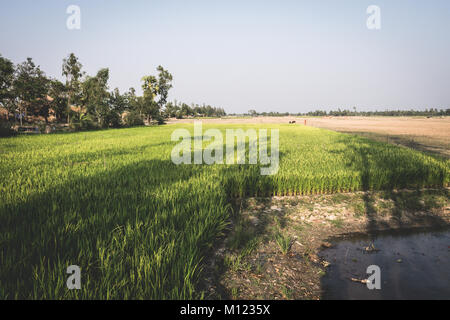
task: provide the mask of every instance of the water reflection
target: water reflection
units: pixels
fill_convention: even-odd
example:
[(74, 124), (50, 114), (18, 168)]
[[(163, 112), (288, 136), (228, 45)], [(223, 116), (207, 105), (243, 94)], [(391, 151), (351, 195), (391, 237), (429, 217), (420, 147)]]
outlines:
[[(450, 299), (450, 229), (414, 232), (399, 231), (361, 236), (360, 235), (334, 242), (334, 246), (321, 252), (321, 257), (331, 263), (327, 270), (327, 274), (322, 278), (323, 299)], [(369, 290), (364, 283), (352, 281), (365, 279), (369, 277), (365, 270), (371, 265), (378, 265), (381, 269), (381, 290)]]

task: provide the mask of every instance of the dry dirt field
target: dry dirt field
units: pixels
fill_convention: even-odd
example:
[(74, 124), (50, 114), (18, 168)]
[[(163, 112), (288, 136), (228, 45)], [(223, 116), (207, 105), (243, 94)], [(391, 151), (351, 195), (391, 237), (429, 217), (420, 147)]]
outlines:
[[(450, 117), (435, 118), (417, 117), (295, 117), (292, 116), (288, 117), (257, 117), (239, 118), (227, 117), (220, 119), (202, 119), (204, 123), (237, 124), (241, 123), (244, 124), (252, 123), (256, 124), (279, 123), (284, 123), (288, 124), (291, 121), (296, 121), (296, 125), (304, 125), (306, 119), (306, 125), (328, 129), (343, 132), (363, 135), (370, 138), (378, 140), (405, 146), (450, 158)], [(183, 119), (179, 120), (173, 119), (168, 123), (192, 123), (195, 119)]]

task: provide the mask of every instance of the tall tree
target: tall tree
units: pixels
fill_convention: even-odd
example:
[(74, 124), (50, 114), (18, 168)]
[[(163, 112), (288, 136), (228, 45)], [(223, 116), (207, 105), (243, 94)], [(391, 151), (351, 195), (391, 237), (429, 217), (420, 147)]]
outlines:
[(130, 108), (130, 103), (128, 94), (121, 94), (119, 89), (115, 88), (110, 94), (109, 96), (110, 96), (109, 106), (111, 110), (119, 114), (119, 115)]
[(67, 96), (67, 123), (70, 124), (70, 116), (71, 106), (77, 104), (81, 89), (81, 83), (80, 81), (83, 74), (81, 70), (83, 66), (73, 52), (68, 57), (63, 60), (62, 75), (66, 78)]
[(47, 97), (48, 87), (48, 83), (49, 81), (40, 67), (35, 65), (31, 58), (27, 58), (27, 60), (17, 66), (16, 75), (14, 82), (14, 85), (18, 100), (18, 104), (21, 116), (21, 124), (22, 122), (22, 115), (27, 116), (30, 110), (35, 115), (41, 115), (46, 118), (48, 115), (48, 110), (43, 112), (42, 108), (45, 108), (45, 102)]
[(125, 110), (127, 113), (123, 119), (125, 124), (129, 126), (142, 125), (143, 123), (144, 108), (143, 97), (140, 96), (138, 97), (134, 88), (130, 88), (129, 91), (124, 94), (125, 99), (126, 103)]
[(130, 88), (129, 90), (125, 95), (127, 102), (127, 111), (136, 113), (140, 115), (141, 118), (143, 115), (143, 108), (142, 97), (138, 97), (136, 94), (136, 90), (134, 88)]
[(13, 86), (14, 80), (14, 74), (15, 70), (14, 65), (9, 59), (3, 58), (0, 54), (0, 103), (7, 111), (7, 120), (9, 120), (9, 113), (14, 112), (16, 107), (15, 102), (15, 95)]
[(159, 74), (158, 75), (158, 90), (157, 90), (159, 97), (158, 104), (161, 110), (166, 105), (168, 97), (169, 90), (173, 87), (172, 84), (173, 76), (166, 70), (161, 66), (158, 66), (157, 70)]
[(67, 87), (60, 81), (55, 79), (51, 79), (49, 87), (49, 95), (53, 100), (51, 103), (51, 107), (55, 114), (55, 116), (58, 122), (61, 122), (67, 114)]
[(108, 125), (105, 120), (109, 112), (109, 98), (108, 85), (107, 85), (109, 78), (109, 69), (105, 68), (98, 71), (97, 75), (94, 77), (89, 77), (83, 82), (82, 87), (82, 98), (81, 98), (83, 106), (86, 107), (87, 113), (93, 116), (97, 121), (99, 126), (106, 126)]
[(109, 112), (107, 116), (107, 122), (109, 126), (114, 127), (119, 127), (121, 123), (121, 116), (124, 111), (128, 108), (128, 99), (127, 94), (121, 95), (119, 89), (115, 88), (109, 95)]
[(142, 101), (143, 105), (142, 106), (142, 110), (148, 122), (150, 121), (150, 119), (156, 118), (160, 110), (156, 102), (156, 98), (158, 94), (158, 82), (155, 76), (144, 76), (141, 81), (143, 81), (142, 87), (143, 93)]
[(165, 110), (164, 112), (166, 117), (168, 118), (172, 118), (176, 117), (180, 109), (177, 104), (177, 101), (173, 102), (170, 102), (166, 104)]
[(143, 91), (143, 97), (144, 111), (148, 121), (151, 119), (153, 120), (157, 120), (159, 124), (164, 122), (161, 112), (167, 102), (168, 94), (169, 91), (172, 87), (172, 80), (173, 78), (171, 74), (161, 66), (158, 66), (157, 70), (158, 72), (158, 77), (152, 76), (146, 76), (142, 78), (143, 83), (142, 87)]

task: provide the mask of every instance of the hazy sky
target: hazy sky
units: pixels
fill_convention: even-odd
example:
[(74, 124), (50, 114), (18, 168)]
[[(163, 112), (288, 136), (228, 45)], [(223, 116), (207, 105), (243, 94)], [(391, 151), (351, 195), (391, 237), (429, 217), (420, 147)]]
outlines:
[[(174, 86), (170, 98), (185, 102), (205, 103), (224, 108), (230, 113), (250, 110), (302, 112), (316, 109), (351, 108), (355, 106), (360, 110), (396, 108), (406, 109), (431, 107), (450, 108), (450, 0), (413, 1), (393, 0), (325, 0), (296, 1), (172, 0), (87, 0), (83, 1), (47, 0), (0, 0), (0, 53), (16, 63), (24, 61), (29, 55), (49, 76), (61, 78), (61, 60), (73, 51), (80, 59), (86, 72), (93, 75), (102, 67), (110, 67), (110, 88), (118, 87), (123, 91), (131, 87), (140, 88), (140, 80), (143, 75), (153, 74), (160, 63), (174, 75)], [(81, 10), (81, 30), (68, 30), (66, 26), (67, 15), (66, 10), (69, 5), (78, 5)], [(369, 15), (365, 12), (370, 4), (381, 7), (381, 30), (369, 30), (365, 24)]]

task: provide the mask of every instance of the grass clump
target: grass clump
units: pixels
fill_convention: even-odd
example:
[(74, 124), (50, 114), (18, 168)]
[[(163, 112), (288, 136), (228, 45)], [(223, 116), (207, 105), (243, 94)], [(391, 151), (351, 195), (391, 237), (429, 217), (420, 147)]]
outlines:
[(287, 255), (289, 252), (291, 248), (293, 239), (292, 237), (286, 234), (280, 233), (282, 232), (277, 232), (275, 235), (275, 241), (279, 248), (282, 254)]

